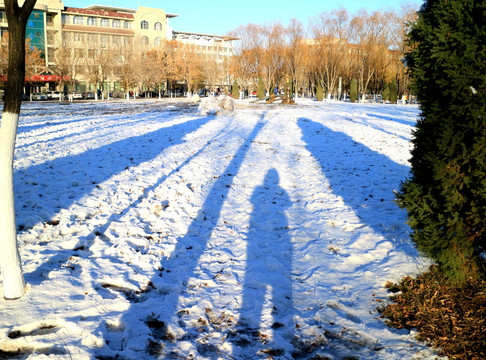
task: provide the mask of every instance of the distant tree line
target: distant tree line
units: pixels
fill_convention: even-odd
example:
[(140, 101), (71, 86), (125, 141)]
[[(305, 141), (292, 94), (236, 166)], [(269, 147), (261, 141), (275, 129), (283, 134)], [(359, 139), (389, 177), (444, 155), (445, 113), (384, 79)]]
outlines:
[(317, 15), (306, 30), (300, 20), (294, 19), (286, 26), (279, 23), (268, 25), (249, 24), (236, 29), (230, 34), (240, 38), (231, 67), (231, 74), (243, 88), (256, 89), (259, 79), (263, 80), (265, 90), (269, 92), (276, 87), (286, 87), (289, 79), (292, 83), (293, 92), (299, 95), (306, 93), (315, 96), (318, 88), (322, 87), (325, 96), (338, 97), (344, 90), (349, 93), (352, 81), (356, 79), (358, 96), (386, 93), (390, 84), (395, 80), (399, 94), (410, 91), (410, 82), (403, 59), (406, 48), (406, 23), (414, 18), (416, 10), (406, 6), (399, 12), (387, 12), (377, 11), (369, 14), (365, 9), (351, 16), (345, 8)]

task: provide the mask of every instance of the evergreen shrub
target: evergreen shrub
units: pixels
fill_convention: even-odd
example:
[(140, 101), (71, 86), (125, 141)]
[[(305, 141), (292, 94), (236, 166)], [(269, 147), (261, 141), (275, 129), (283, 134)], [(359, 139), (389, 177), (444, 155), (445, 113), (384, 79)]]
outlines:
[(382, 95), (383, 101), (389, 101), (390, 99), (390, 89), (388, 84), (387, 84), (384, 89)]
[(396, 79), (393, 79), (390, 84), (389, 87), (389, 99), (390, 103), (395, 104), (397, 103), (398, 97), (398, 90), (397, 86)]
[(232, 90), (231, 95), (233, 99), (239, 99), (240, 94), (239, 93), (239, 86), (237, 80), (235, 80), (232, 86)]
[(357, 85), (357, 81), (354, 77), (351, 82), (350, 93), (350, 99), (353, 103), (357, 101), (358, 99)]
[(258, 79), (257, 90), (257, 96), (260, 100), (261, 99), (265, 98), (265, 94), (264, 85), (262, 78), (260, 78)]
[(317, 87), (316, 94), (316, 100), (319, 101), (323, 101), (324, 96), (323, 89), (320, 83), (319, 83)]
[(397, 196), (398, 204), (407, 210), (409, 221), (413, 231), (412, 238), (419, 250), (434, 259), (443, 273), (454, 282), (462, 283), (469, 278), (477, 279), (484, 276), (486, 243), (486, 18), (486, 1), (468, 0), (426, 0), (418, 13), (418, 18), (412, 25), (409, 35), (409, 43), (411, 50), (406, 57), (413, 81), (413, 90), (420, 104), (421, 114), (414, 132), (410, 178), (403, 182)]

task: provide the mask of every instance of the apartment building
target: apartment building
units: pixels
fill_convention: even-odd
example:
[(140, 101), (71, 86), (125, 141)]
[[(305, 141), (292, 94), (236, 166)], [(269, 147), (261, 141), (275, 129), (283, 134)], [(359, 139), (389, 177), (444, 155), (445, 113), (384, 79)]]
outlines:
[[(142, 43), (144, 49), (156, 48), (165, 40), (175, 39), (183, 43), (195, 44), (200, 56), (210, 56), (218, 62), (223, 62), (233, 55), (233, 42), (237, 39), (225, 36), (213, 35), (174, 31), (169, 23), (170, 19), (180, 15), (167, 13), (162, 9), (143, 7), (136, 9), (99, 5), (92, 5), (82, 8), (67, 7), (61, 0), (38, 0), (27, 25), (27, 35), (31, 40), (31, 45), (36, 47), (42, 51), (46, 67), (44, 71), (29, 84), (37, 90), (52, 90), (59, 86), (59, 77), (64, 75), (59, 72), (59, 56), (55, 56), (58, 49), (69, 46), (72, 50), (72, 54), (77, 60), (72, 66), (77, 67), (77, 71), (70, 72), (69, 76), (76, 91), (93, 91), (95, 86), (86, 74), (86, 63), (82, 59), (90, 58), (96, 53), (109, 51), (115, 47), (121, 47), (138, 42)], [(116, 90), (123, 87), (115, 70), (103, 79), (102, 88)], [(0, 0), (0, 29), (2, 34), (9, 29), (4, 10), (4, 2)]]

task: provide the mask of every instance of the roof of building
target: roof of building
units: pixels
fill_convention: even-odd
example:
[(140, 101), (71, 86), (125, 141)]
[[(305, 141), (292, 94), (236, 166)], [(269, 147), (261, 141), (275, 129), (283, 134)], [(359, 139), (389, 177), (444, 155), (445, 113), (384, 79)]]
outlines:
[(103, 16), (115, 18), (134, 19), (134, 17), (133, 13), (118, 12), (112, 11), (108, 11), (101, 9), (76, 8), (72, 7), (66, 7), (64, 11), (66, 13), (80, 14), (87, 15)]
[(220, 41), (222, 40), (226, 41), (231, 40), (239, 40), (240, 38), (230, 36), (216, 35), (200, 33), (189, 32), (179, 31), (174, 30), (173, 33), (175, 37), (179, 36), (188, 39), (201, 40), (199, 39), (206, 40)]
[[(85, 9), (102, 10), (114, 12), (136, 13), (137, 11), (136, 9), (126, 8), (111, 6), (94, 4), (94, 5), (87, 6)], [(166, 17), (171, 18), (177, 17), (180, 15), (176, 14), (172, 14), (166, 13)]]
[(118, 12), (135, 13), (136, 11), (135, 9), (118, 7), (113, 6), (103, 5), (93, 4), (95, 5), (91, 5), (84, 8), (86, 9), (95, 10), (102, 10), (107, 11)]

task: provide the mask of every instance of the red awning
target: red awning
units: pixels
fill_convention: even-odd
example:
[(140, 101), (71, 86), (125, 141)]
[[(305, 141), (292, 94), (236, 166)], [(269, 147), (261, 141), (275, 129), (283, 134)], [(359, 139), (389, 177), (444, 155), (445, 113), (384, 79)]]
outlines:
[[(57, 75), (31, 75), (33, 76), (26, 77), (25, 80), (27, 82), (52, 82), (50, 81), (58, 82), (61, 80), (61, 76)], [(66, 76), (64, 76), (64, 81), (66, 81), (70, 80), (70, 77)]]
[[(34, 75), (30, 76), (26, 76), (25, 78), (25, 82), (58, 82), (61, 80), (61, 76), (57, 75)], [(5, 74), (4, 76), (0, 76), (0, 80), (1, 82), (5, 82), (7, 81), (7, 77)], [(68, 76), (63, 76), (64, 81), (69, 81), (72, 79)]]

